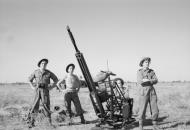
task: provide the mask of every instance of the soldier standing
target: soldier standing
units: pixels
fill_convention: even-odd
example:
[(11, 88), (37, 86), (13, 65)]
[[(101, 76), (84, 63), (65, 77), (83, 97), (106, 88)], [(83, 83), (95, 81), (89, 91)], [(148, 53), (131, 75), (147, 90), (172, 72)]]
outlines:
[(157, 104), (157, 97), (156, 92), (153, 86), (155, 84), (158, 82), (157, 78), (154, 71), (155, 70), (149, 69), (149, 65), (151, 61), (151, 58), (147, 57), (144, 57), (140, 62), (139, 66), (142, 67), (142, 68), (138, 70), (137, 75), (137, 81), (139, 88), (139, 129), (142, 130), (143, 130), (143, 120), (145, 119), (146, 109), (148, 104), (150, 105), (150, 109), (152, 116), (153, 129), (156, 130), (158, 130), (159, 129), (157, 125), (157, 121), (159, 112)]
[(75, 65), (73, 64), (69, 64), (66, 68), (67, 75), (61, 80), (57, 83), (57, 85), (60, 89), (61, 85), (61, 83), (64, 83), (66, 85), (66, 89), (64, 91), (63, 89), (64, 95), (64, 100), (67, 111), (67, 112), (69, 115), (70, 119), (72, 118), (71, 101), (73, 101), (73, 103), (74, 103), (77, 114), (79, 115), (81, 119), (81, 123), (84, 124), (86, 123), (85, 118), (84, 120), (83, 112), (80, 101), (78, 95), (79, 90), (81, 86), (80, 80), (78, 79), (77, 75), (73, 74), (75, 67)]
[[(35, 96), (33, 104), (29, 114), (31, 117), (29, 128), (30, 126), (30, 128), (34, 126), (35, 118), (34, 114), (38, 113), (39, 110), (40, 100), (43, 107), (45, 116), (47, 117), (50, 124), (51, 126), (51, 118), (50, 105), (50, 101), (49, 90), (54, 89), (52, 88), (56, 87), (56, 83), (58, 82), (58, 79), (55, 74), (50, 71), (46, 69), (48, 63), (48, 59), (43, 59), (39, 61), (38, 64), (39, 69), (35, 70), (31, 75), (29, 78), (29, 83), (31, 88), (35, 90)], [(52, 84), (50, 84), (50, 79), (51, 79), (55, 82)], [(33, 83), (33, 82), (34, 78), (36, 82), (36, 87)]]

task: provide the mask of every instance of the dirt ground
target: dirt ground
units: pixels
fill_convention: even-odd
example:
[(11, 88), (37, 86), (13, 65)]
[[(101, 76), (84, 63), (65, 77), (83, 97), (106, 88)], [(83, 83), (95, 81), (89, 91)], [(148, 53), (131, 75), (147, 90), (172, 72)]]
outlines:
[[(166, 130), (190, 130), (190, 83), (158, 83), (155, 87), (158, 97), (158, 104), (160, 113), (159, 116), (159, 128)], [(33, 100), (34, 95), (34, 91), (26, 84), (2, 84), (0, 87), (0, 130), (26, 130), (28, 129), (27, 125), (23, 119), (29, 108)], [(79, 93), (80, 100), (83, 108), (85, 112), (85, 119), (89, 121), (89, 124), (83, 125), (79, 123), (80, 121), (79, 117), (75, 117), (73, 121), (73, 125), (68, 126), (67, 122), (68, 118), (66, 117), (62, 123), (58, 123), (53, 119), (54, 125), (55, 123), (56, 128), (52, 128), (42, 122), (38, 122), (37, 126), (30, 130), (49, 130), (53, 129), (60, 130), (89, 130), (93, 128), (98, 119), (94, 112), (92, 104), (89, 97), (89, 92), (87, 88), (82, 88)], [(63, 101), (63, 94), (54, 88), (50, 93), (51, 97), (51, 110), (53, 111), (54, 106), (59, 106), (63, 109), (65, 109)], [(129, 86), (130, 97), (134, 98), (134, 104), (133, 113), (135, 119), (138, 113), (138, 91), (137, 87), (135, 83), (128, 83), (125, 85)], [(144, 129), (146, 130), (150, 130), (152, 129), (149, 109), (147, 109), (147, 113), (146, 118), (147, 118)], [(138, 124), (136, 121), (125, 129), (138, 130)], [(73, 106), (72, 108), (74, 112), (75, 111)]]

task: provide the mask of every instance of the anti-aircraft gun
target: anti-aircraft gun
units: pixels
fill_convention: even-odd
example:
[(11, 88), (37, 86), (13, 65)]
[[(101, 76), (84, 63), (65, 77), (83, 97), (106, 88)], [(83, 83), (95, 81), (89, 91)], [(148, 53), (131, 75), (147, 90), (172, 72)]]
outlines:
[[(105, 125), (103, 124), (110, 124), (108, 125), (115, 128), (118, 127), (118, 128), (121, 127), (127, 122), (124, 121), (123, 114), (123, 105), (126, 104), (127, 99), (125, 99), (124, 95), (123, 95), (121, 90), (118, 86), (117, 83), (113, 82), (110, 78), (110, 76), (112, 76), (116, 75), (111, 72), (107, 71), (103, 71), (101, 72), (105, 74), (105, 79), (100, 80), (98, 81), (94, 81), (89, 70), (83, 55), (79, 50), (77, 46), (74, 38), (69, 26), (67, 26), (67, 30), (72, 42), (76, 52), (75, 55), (79, 64), (80, 67), (90, 93), (89, 94), (94, 110), (97, 116), (99, 117), (100, 121), (98, 125), (96, 125), (100, 127)], [(99, 89), (101, 85), (105, 86), (105, 90), (103, 91), (102, 91)], [(122, 98), (118, 98), (115, 94), (115, 91), (117, 91)], [(129, 118), (131, 118), (130, 116), (129, 114)]]

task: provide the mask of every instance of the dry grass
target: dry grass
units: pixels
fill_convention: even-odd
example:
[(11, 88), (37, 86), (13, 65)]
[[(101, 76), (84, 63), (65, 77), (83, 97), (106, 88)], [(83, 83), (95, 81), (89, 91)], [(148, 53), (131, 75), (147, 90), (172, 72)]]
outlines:
[[(176, 84), (166, 83), (164, 84), (159, 84), (155, 86), (157, 92), (158, 98), (158, 103), (160, 111), (160, 121), (159, 123), (161, 128), (168, 130), (190, 130), (190, 84), (181, 83)], [(33, 92), (28, 85), (4, 85), (0, 87), (0, 130), (23, 130), (28, 129), (26, 123), (22, 120), (24, 115), (28, 110), (33, 99)], [(95, 125), (93, 124), (97, 119), (92, 106), (89, 96), (88, 89), (86, 88), (82, 88), (79, 95), (83, 109), (88, 112), (84, 114), (86, 120), (91, 121), (91, 124), (81, 125), (79, 124), (80, 120), (79, 117), (74, 118), (75, 125), (70, 126), (66, 125), (67, 119), (63, 122), (61, 126), (58, 126), (58, 123), (53, 119), (54, 124), (57, 125), (56, 130), (62, 129), (67, 130), (88, 130)], [(52, 90), (50, 94), (51, 94), (51, 110), (53, 110), (53, 106), (58, 105), (65, 109), (64, 106), (62, 93), (60, 93), (56, 90)], [(134, 114), (138, 114), (138, 99), (137, 88), (135, 84), (130, 83), (130, 96), (134, 98), (135, 102), (134, 103)], [(53, 129), (42, 120), (37, 127), (33, 128), (33, 130), (42, 130), (40, 129), (46, 130)], [(149, 110), (147, 110), (147, 118), (150, 118)], [(133, 126), (131, 129), (135, 130), (138, 126)], [(145, 128), (149, 129), (151, 125), (147, 125)]]

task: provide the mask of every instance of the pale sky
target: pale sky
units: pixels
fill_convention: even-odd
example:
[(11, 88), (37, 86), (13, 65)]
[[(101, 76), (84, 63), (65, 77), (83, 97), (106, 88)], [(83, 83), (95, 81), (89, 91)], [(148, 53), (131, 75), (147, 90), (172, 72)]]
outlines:
[(69, 25), (74, 36), (79, 49), (83, 53), (90, 71), (92, 75), (96, 75), (101, 70), (107, 70), (107, 59), (109, 64), (109, 69), (115, 73), (126, 81), (136, 81), (136, 74), (139, 67), (139, 62), (142, 57), (147, 56), (152, 58), (151, 68), (155, 70), (157, 76), (160, 81), (186, 80), (190, 80), (190, 0), (0, 0), (0, 82), (26, 82), (28, 77), (37, 67), (37, 62), (42, 58), (49, 58), (48, 69), (55, 73), (60, 79), (66, 74), (65, 70), (66, 64), (73, 63), (77, 64), (75, 74), (82, 75), (77, 61), (75, 57), (75, 51), (65, 27)]

